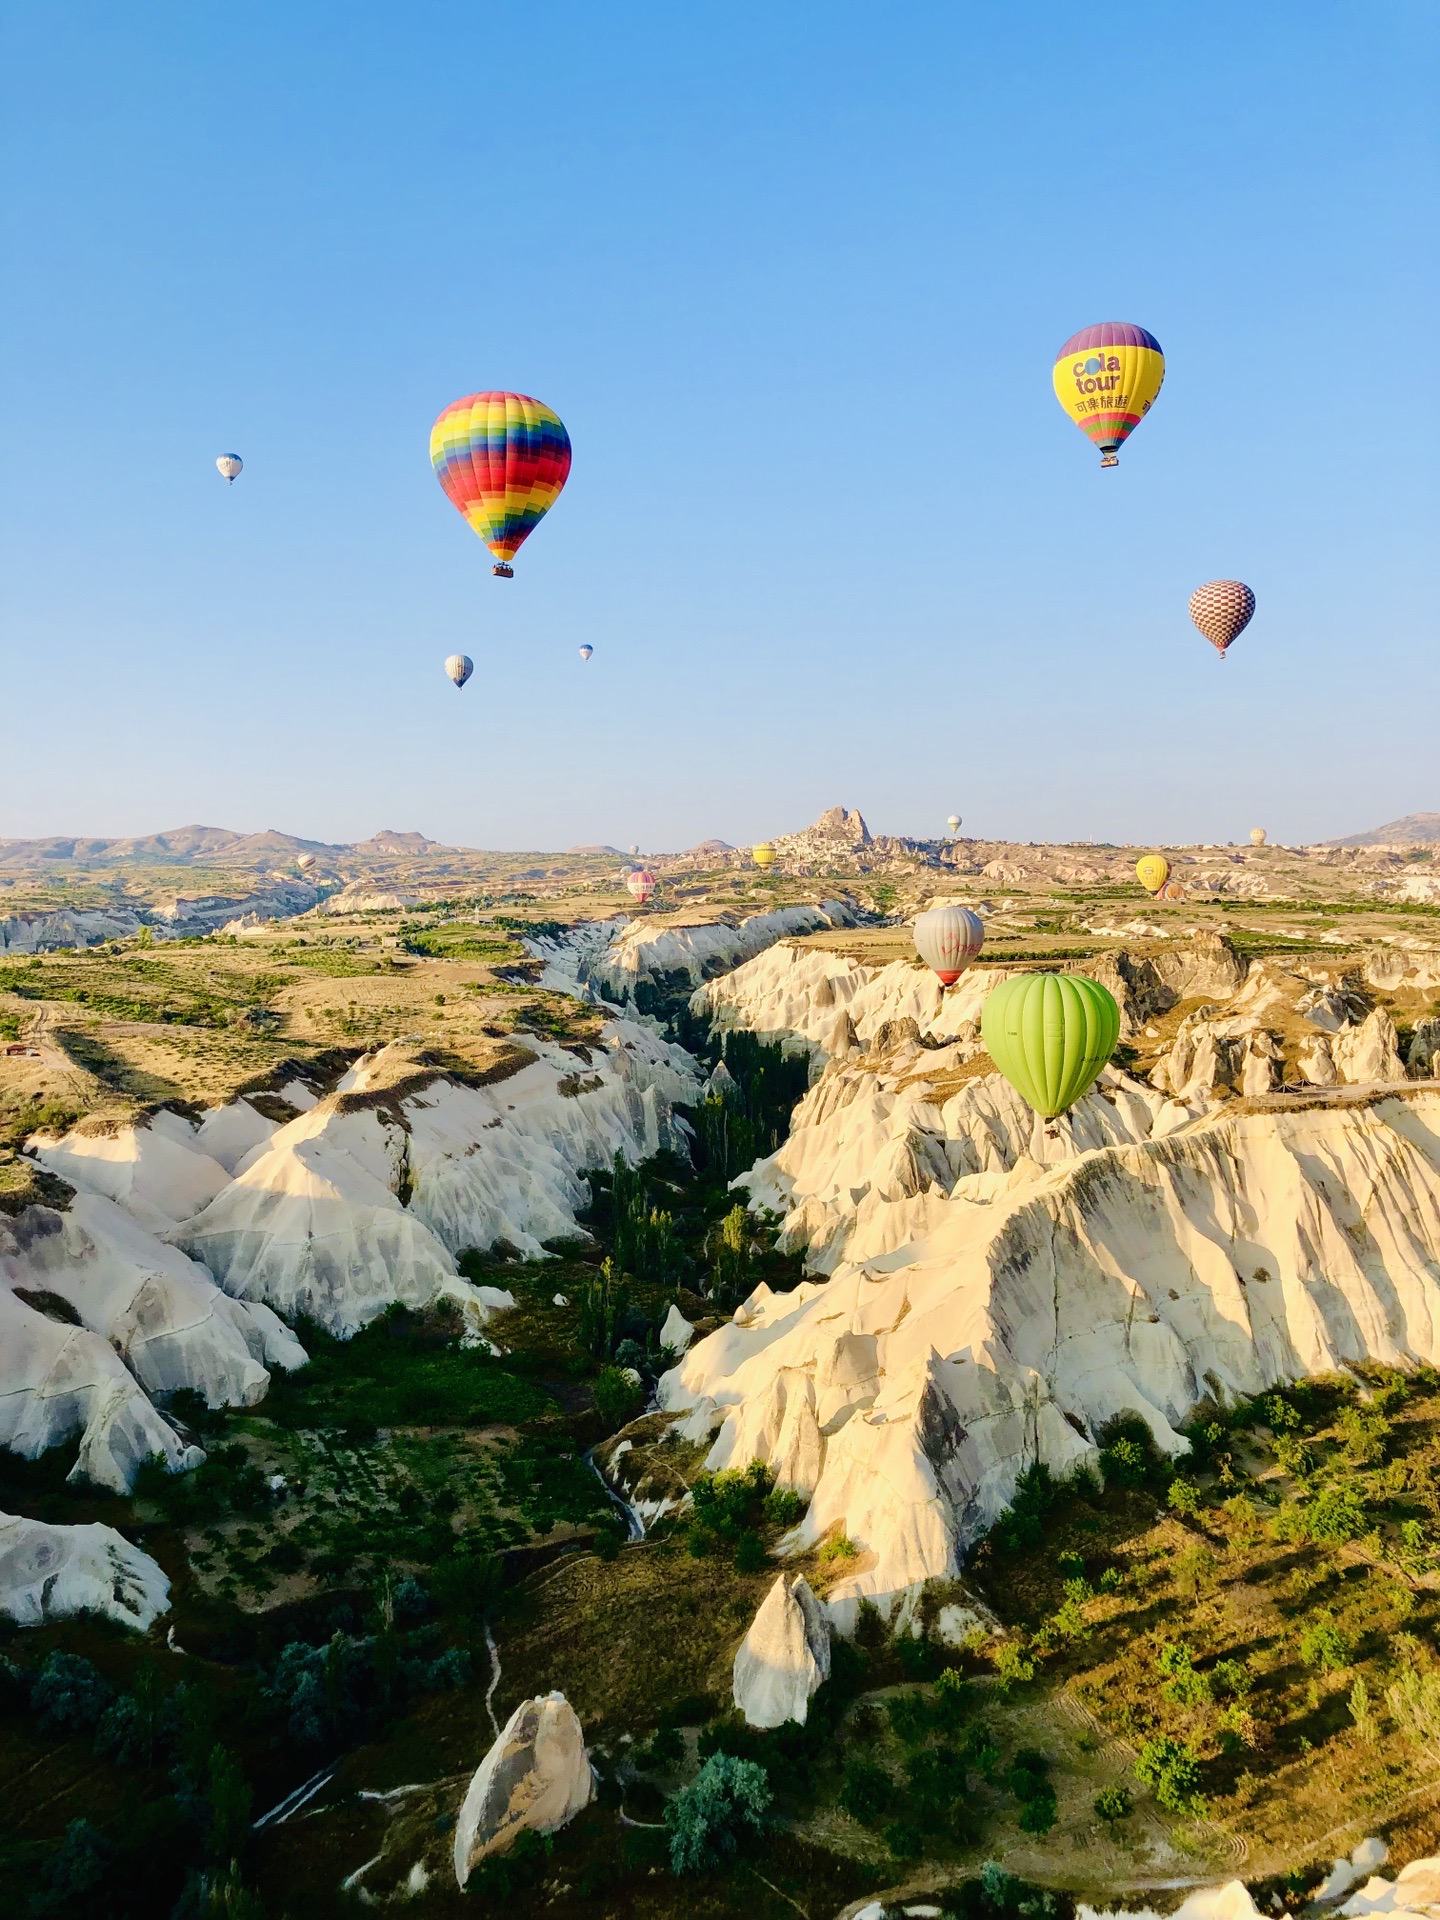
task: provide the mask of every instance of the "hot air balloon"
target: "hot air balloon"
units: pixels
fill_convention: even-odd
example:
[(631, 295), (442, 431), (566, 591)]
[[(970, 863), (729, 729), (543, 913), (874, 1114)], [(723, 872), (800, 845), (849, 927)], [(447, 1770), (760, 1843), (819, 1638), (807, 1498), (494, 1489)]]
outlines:
[(593, 655), (594, 647), (588, 644), (584, 644), (578, 650), (580, 659), (587, 664)]
[(638, 844), (633, 844), (627, 849), (631, 857), (638, 856), (639, 852)]
[(1150, 409), (1161, 389), (1165, 371), (1164, 356), (1157, 340), (1146, 329), (1127, 323), (1105, 322), (1082, 329), (1062, 346), (1052, 372), (1055, 393), (1065, 411), (1100, 450), (1102, 467), (1117, 466), (1119, 448)]
[(776, 857), (774, 850), (768, 843), (760, 843), (752, 848), (752, 859), (756, 867), (763, 869), (768, 869), (774, 865)]
[(1010, 1083), (1047, 1122), (1067, 1110), (1093, 1083), (1113, 1053), (1119, 1035), (1120, 1013), (1113, 996), (1095, 980), (1076, 974), (1035, 973), (1015, 975), (1001, 982), (984, 1000), (981, 1017), (982, 1038), (993, 1062)]
[(243, 469), (243, 462), (240, 456), (232, 453), (220, 455), (214, 463), (221, 474), (231, 485)]
[(473, 673), (473, 662), (469, 657), (462, 654), (456, 654), (447, 658), (443, 669), (458, 689), (463, 687)]
[(1249, 836), (1252, 846), (1261, 847), (1267, 842), (1267, 829), (1257, 827), (1250, 830)]
[(952, 836), (956, 834), (962, 822), (960, 816), (953, 814), (947, 817), (947, 828)]
[(299, 856), (296, 862), (297, 867), (302, 873), (306, 872), (316, 864), (316, 856), (307, 853)]
[(1184, 887), (1178, 882), (1174, 880), (1169, 880), (1161, 888), (1157, 896), (1159, 900), (1171, 902), (1179, 902), (1185, 900), (1187, 896)]
[(1140, 884), (1152, 895), (1158, 894), (1168, 879), (1171, 871), (1169, 862), (1163, 855), (1151, 854), (1143, 856), (1136, 864), (1135, 872)]
[(1233, 580), (1218, 580), (1203, 585), (1192, 594), (1189, 604), (1190, 617), (1198, 629), (1217, 649), (1223, 661), (1229, 647), (1250, 622), (1256, 609), (1255, 594), (1245, 583)]
[(931, 908), (917, 917), (914, 928), (914, 942), (919, 955), (932, 969), (945, 987), (951, 986), (978, 955), (984, 940), (984, 924), (973, 911), (953, 904)]
[(655, 890), (656, 884), (654, 876), (647, 869), (641, 868), (632, 871), (626, 878), (626, 888), (641, 906), (645, 905)]
[(534, 398), (510, 392), (488, 391), (463, 397), (444, 408), (432, 428), (430, 446), (432, 465), (445, 493), (494, 555), (496, 576), (512, 578), (515, 554), (563, 488), (571, 466), (571, 446), (565, 427), (553, 411)]

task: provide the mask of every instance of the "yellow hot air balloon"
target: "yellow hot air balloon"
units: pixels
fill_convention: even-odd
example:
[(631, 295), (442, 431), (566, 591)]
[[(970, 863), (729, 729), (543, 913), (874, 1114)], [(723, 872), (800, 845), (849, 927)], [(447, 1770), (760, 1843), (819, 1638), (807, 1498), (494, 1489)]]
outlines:
[(762, 843), (752, 847), (752, 859), (756, 867), (763, 869), (768, 869), (774, 865), (776, 857), (773, 847), (766, 843)]
[(1158, 341), (1145, 329), (1129, 323), (1105, 322), (1082, 329), (1063, 345), (1054, 364), (1052, 376), (1056, 397), (1071, 419), (1100, 450), (1102, 468), (1118, 465), (1119, 449), (1153, 405), (1163, 382), (1166, 365)]
[(1168, 860), (1160, 854), (1150, 854), (1142, 857), (1137, 863), (1135, 869), (1136, 876), (1142, 886), (1152, 896), (1158, 894), (1169, 878), (1171, 869)]
[(1267, 829), (1257, 827), (1250, 830), (1249, 838), (1253, 846), (1260, 847), (1266, 843), (1267, 837)]

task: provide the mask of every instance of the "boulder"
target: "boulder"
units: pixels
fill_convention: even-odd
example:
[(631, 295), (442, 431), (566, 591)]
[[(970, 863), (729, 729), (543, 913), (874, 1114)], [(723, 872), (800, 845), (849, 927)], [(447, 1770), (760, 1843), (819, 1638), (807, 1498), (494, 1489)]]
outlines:
[(485, 1857), (507, 1851), (522, 1830), (550, 1833), (564, 1826), (592, 1800), (595, 1788), (581, 1723), (562, 1693), (557, 1692), (524, 1701), (517, 1707), (472, 1778), (456, 1823), (454, 1858), (456, 1880), (463, 1890), (476, 1864)]
[(750, 1726), (772, 1729), (788, 1721), (806, 1722), (809, 1699), (829, 1675), (831, 1660), (829, 1627), (823, 1610), (803, 1576), (779, 1575), (758, 1611), (736, 1655), (733, 1672), (733, 1700)]

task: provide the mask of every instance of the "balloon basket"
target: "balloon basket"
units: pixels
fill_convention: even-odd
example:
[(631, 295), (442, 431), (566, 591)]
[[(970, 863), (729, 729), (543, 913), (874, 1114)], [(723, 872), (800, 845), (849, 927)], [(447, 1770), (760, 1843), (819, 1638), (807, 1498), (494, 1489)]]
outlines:
[(514, 570), (512, 566), (504, 562), (495, 564), (491, 571), (495, 577), (508, 579), (514, 577)]
[(1103, 456), (1100, 462), (1102, 469), (1115, 467), (1119, 465), (1118, 454), (1111, 453)]

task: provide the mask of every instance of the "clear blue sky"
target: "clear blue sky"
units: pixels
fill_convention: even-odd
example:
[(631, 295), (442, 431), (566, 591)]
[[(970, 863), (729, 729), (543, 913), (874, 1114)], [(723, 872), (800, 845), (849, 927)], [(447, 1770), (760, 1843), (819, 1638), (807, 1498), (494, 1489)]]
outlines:
[[(658, 849), (784, 831), (843, 801), (889, 831), (937, 831), (952, 808), (978, 833), (1047, 838), (1313, 837), (1440, 805), (1440, 650), (1436, 650), (1437, 20), (1431, 0), (1111, 5), (538, 0), (531, 6), (12, 1), (0, 41), (4, 279), (0, 299), (0, 834), (142, 832), (191, 821), (349, 839), (388, 825), (473, 845), (540, 847), (604, 840)], [(503, 584), (429, 471), (427, 429), (443, 403), (490, 385), (538, 394), (565, 418), (576, 450), (571, 484)], [(1170, 370), (1160, 403), (1109, 474), (1054, 401), (1049, 366), (1069, 333), (1102, 317), (1136, 320), (1160, 337)], [(1217, 575), (1249, 580), (1260, 612), (1223, 667), (1186, 618), (1192, 587)], [(475, 679), (457, 696), (439, 664), (454, 649), (474, 655)], [(212, 461), (233, 448), (247, 468), (231, 490)]]

